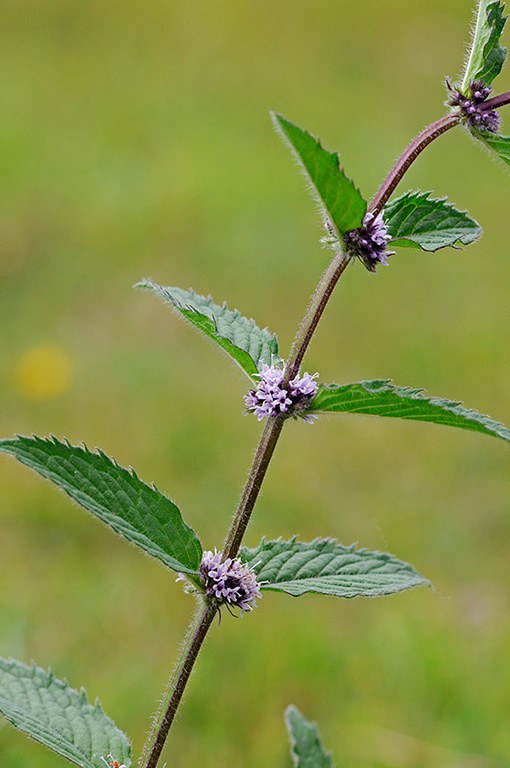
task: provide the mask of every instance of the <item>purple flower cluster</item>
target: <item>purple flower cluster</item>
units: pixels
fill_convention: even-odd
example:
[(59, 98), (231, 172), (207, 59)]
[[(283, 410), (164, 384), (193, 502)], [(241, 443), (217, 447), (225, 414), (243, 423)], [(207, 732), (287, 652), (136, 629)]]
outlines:
[(371, 212), (367, 212), (364, 218), (362, 226), (345, 234), (343, 239), (347, 249), (347, 253), (360, 259), (368, 270), (372, 272), (376, 271), (377, 264), (387, 265), (387, 257), (393, 253), (386, 250), (387, 244), (391, 237), (388, 233), (387, 228), (381, 213), (376, 216)]
[(245, 611), (251, 611), (255, 605), (255, 600), (261, 597), (260, 586), (248, 565), (242, 562), (239, 558), (222, 560), (222, 555), (216, 551), (204, 551), (199, 570), (204, 586), (204, 590), (206, 594), (216, 599), (219, 604), (227, 603), (228, 605), (240, 607), (242, 616)]
[(313, 416), (302, 412), (309, 404), (317, 392), (318, 386), (314, 380), (318, 375), (317, 373), (312, 376), (305, 372), (302, 377), (297, 376), (288, 382), (285, 388), (282, 387), (284, 376), (284, 370), (277, 366), (269, 366), (265, 363), (259, 376), (259, 383), (256, 390), (252, 389), (245, 397), (246, 412), (253, 412), (259, 421), (266, 416), (277, 415), (281, 413), (300, 415), (307, 422), (313, 422)]
[(469, 86), (469, 97), (462, 94), (458, 88), (453, 87), (449, 81), (447, 81), (447, 86), (452, 95), (447, 104), (451, 106), (459, 108), (459, 112), (464, 123), (471, 127), (496, 133), (499, 131), (500, 123), (499, 113), (492, 109), (484, 110), (482, 105), (487, 99), (491, 92), (491, 88), (480, 81), (473, 81)]

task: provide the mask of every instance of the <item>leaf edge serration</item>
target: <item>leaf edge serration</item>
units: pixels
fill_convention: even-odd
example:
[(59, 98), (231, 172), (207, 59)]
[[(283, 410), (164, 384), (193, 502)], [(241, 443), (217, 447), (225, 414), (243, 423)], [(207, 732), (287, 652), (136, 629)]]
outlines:
[[(356, 542), (349, 546), (339, 544), (337, 537), (317, 537), (309, 542), (299, 541), (297, 534), (286, 541), (281, 535), (278, 539), (266, 540), (264, 536), (255, 548), (241, 547), (239, 556), (254, 572), (257, 578), (261, 577), (260, 590), (284, 592), (292, 597), (298, 597), (308, 593), (320, 594), (346, 599), (357, 597), (374, 597), (395, 594), (422, 586), (432, 587), (432, 583), (420, 573), (410, 564), (390, 553), (366, 548), (357, 548)], [(342, 573), (321, 573), (331, 567), (331, 561), (321, 566), (321, 572), (313, 575), (301, 576), (294, 575), (268, 581), (265, 570), (272, 561), (288, 553), (289, 558), (280, 562), (278, 574), (287, 567), (294, 556), (310, 552), (314, 558), (322, 558), (326, 555), (332, 555), (333, 561), (339, 556), (354, 555), (360, 564), (364, 557), (381, 561), (378, 568), (386, 565), (395, 566), (401, 570), (388, 572), (394, 577), (406, 575), (409, 579), (408, 583), (395, 584), (390, 588), (382, 586), (368, 590), (367, 584), (364, 588), (345, 588), (339, 593), (340, 586), (330, 585), (327, 587), (309, 583), (315, 580), (338, 577), (355, 579), (365, 577), (368, 582), (372, 578), (381, 576), (381, 571), (372, 568), (368, 571), (361, 569), (359, 573), (349, 573), (349, 567)], [(256, 559), (266, 552), (269, 556), (265, 561)], [(311, 561), (307, 560), (305, 564), (308, 569)], [(333, 548), (334, 552), (327, 552), (328, 548)], [(279, 546), (279, 551), (272, 553)], [(333, 592), (334, 587), (338, 593)]]
[[(418, 241), (420, 235), (431, 238), (434, 232), (441, 233), (441, 228), (423, 232), (413, 232), (406, 234), (392, 236), (388, 243), (396, 247), (416, 247), (426, 252), (436, 252), (446, 247), (451, 247), (455, 248), (459, 245), (467, 246), (482, 236), (484, 230), (479, 223), (469, 215), (467, 211), (456, 208), (454, 204), (449, 201), (447, 196), (439, 197), (432, 197), (433, 191), (409, 190), (400, 196), (389, 201), (384, 208), (382, 214), (390, 235), (391, 233), (391, 223), (394, 216), (388, 220), (387, 214), (400, 203), (403, 207), (407, 202), (412, 203), (420, 201), (424, 204), (429, 203), (433, 205), (441, 204), (441, 211), (454, 213), (458, 217), (465, 221), (466, 225), (472, 225), (467, 232), (446, 243), (427, 247)], [(415, 205), (409, 215), (418, 209), (419, 205)], [(433, 209), (425, 215), (430, 216), (434, 211)]]

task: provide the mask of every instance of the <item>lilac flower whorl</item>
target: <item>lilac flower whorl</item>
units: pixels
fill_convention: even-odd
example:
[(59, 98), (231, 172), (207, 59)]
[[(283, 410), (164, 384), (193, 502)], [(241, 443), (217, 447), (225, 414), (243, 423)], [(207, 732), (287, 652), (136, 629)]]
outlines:
[[(246, 411), (254, 413), (259, 421), (264, 417), (285, 413), (289, 415), (298, 414), (309, 404), (317, 392), (318, 386), (314, 379), (318, 374), (311, 375), (305, 372), (302, 377), (297, 376), (288, 382), (287, 388), (282, 388), (284, 376), (284, 370), (277, 366), (269, 366), (265, 363), (259, 376), (259, 383), (257, 389), (252, 389), (245, 397)], [(309, 422), (313, 421), (313, 416), (301, 413), (302, 417)]]
[(238, 606), (241, 610), (241, 616), (246, 611), (251, 611), (255, 605), (255, 600), (261, 597), (259, 583), (247, 564), (241, 562), (239, 558), (232, 559), (228, 558), (222, 562), (222, 555), (216, 551), (204, 551), (199, 569), (206, 594), (216, 599), (219, 604), (226, 603), (232, 606)]
[(358, 257), (369, 271), (375, 272), (378, 263), (387, 265), (387, 257), (393, 253), (386, 251), (387, 244), (391, 237), (388, 233), (387, 228), (381, 212), (376, 217), (372, 212), (368, 212), (364, 217), (362, 226), (346, 233), (343, 239), (348, 253), (354, 257)]
[(488, 99), (492, 89), (481, 81), (473, 81), (469, 86), (469, 97), (462, 94), (459, 89), (454, 87), (447, 81), (447, 86), (452, 96), (448, 101), (447, 105), (459, 108), (459, 113), (464, 123), (471, 127), (496, 133), (499, 131), (500, 123), (499, 113), (494, 110), (488, 110), (484, 111), (480, 106)]

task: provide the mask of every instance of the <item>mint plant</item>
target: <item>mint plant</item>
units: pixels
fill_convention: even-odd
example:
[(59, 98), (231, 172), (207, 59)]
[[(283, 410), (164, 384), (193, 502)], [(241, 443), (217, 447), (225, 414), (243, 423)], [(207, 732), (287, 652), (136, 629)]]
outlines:
[[(314, 136), (278, 114), (272, 114), (274, 125), (297, 159), (321, 208), (325, 232), (322, 243), (333, 248), (334, 255), (311, 300), (292, 347), (285, 359), (281, 356), (276, 336), (250, 319), (191, 290), (160, 286), (146, 278), (137, 286), (156, 295), (227, 354), (248, 378), (243, 411), (265, 424), (231, 527), (220, 550), (204, 550), (195, 532), (186, 524), (178, 507), (155, 487), (145, 484), (133, 470), (124, 469), (100, 451), (96, 452), (54, 438), (20, 437), (0, 440), (0, 448), (60, 487), (80, 505), (177, 574), (177, 579), (197, 600), (197, 609), (138, 763), (141, 768), (160, 766), (162, 752), (195, 662), (214, 619), (227, 613), (242, 614), (253, 610), (263, 592), (279, 591), (295, 597), (311, 592), (347, 598), (391, 594), (429, 583), (415, 568), (391, 554), (343, 545), (330, 536), (305, 542), (294, 539), (263, 540), (251, 549), (242, 542), (281, 432), (289, 418), (303, 421), (305, 430), (325, 413), (356, 413), (429, 422), (467, 429), (510, 442), (510, 429), (487, 416), (449, 400), (426, 396), (422, 390), (394, 385), (386, 379), (342, 384), (320, 382), (318, 374), (300, 370), (304, 356), (336, 283), (351, 264), (359, 262), (371, 273), (390, 264), (400, 246), (433, 251), (450, 246), (468, 245), (481, 235), (481, 225), (445, 200), (412, 190), (390, 200), (412, 163), (431, 142), (458, 125), (510, 166), (510, 137), (501, 135), (499, 109), (510, 102), (510, 92), (491, 97), (492, 84), (504, 65), (506, 50), (499, 43), (506, 19), (500, 0), (479, 0), (469, 55), (460, 82), (447, 81), (447, 114), (423, 130), (404, 151), (369, 203), (346, 175), (336, 153), (325, 150)], [(0, 660), (0, 711), (17, 728), (82, 768), (130, 768), (133, 763), (129, 739), (102, 710), (98, 703), (91, 705), (85, 696), (41, 668), (12, 660)], [(285, 714), (295, 764), (300, 768), (330, 768), (333, 760), (321, 745), (316, 729), (291, 705)]]

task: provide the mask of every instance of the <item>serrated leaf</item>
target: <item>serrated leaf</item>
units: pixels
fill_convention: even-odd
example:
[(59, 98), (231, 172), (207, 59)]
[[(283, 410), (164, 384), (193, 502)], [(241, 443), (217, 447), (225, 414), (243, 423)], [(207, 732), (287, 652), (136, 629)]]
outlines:
[(288, 731), (291, 744), (291, 755), (296, 768), (332, 768), (332, 760), (331, 753), (325, 751), (321, 743), (318, 733), (316, 725), (307, 721), (296, 707), (291, 705), (287, 709), (285, 713), (285, 720)]
[(277, 131), (283, 137), (305, 172), (312, 186), (312, 190), (317, 198), (329, 221), (333, 226), (340, 240), (346, 232), (361, 227), (367, 208), (367, 203), (353, 183), (344, 173), (337, 154), (325, 150), (318, 141), (307, 131), (303, 130), (287, 120), (280, 114), (272, 113), (272, 118)]
[(147, 485), (141, 481), (133, 470), (129, 471), (121, 467), (102, 452), (94, 453), (87, 449), (61, 442), (54, 438), (24, 437), (20, 436), (14, 439), (0, 440), (0, 450), (13, 456), (59, 486), (77, 502), (130, 541), (178, 572), (195, 573), (200, 563), (202, 551), (199, 540), (191, 528), (185, 524), (177, 506), (155, 488)]
[(507, 17), (503, 17), (504, 4), (496, 0), (480, 0), (477, 11), (477, 15), (472, 38), (471, 46), (461, 86), (461, 91), (468, 96), (470, 83), (476, 80), (481, 80), (489, 86), (501, 70), (506, 56), (506, 49), (501, 46), (499, 42)]
[(487, 131), (480, 131), (473, 129), (472, 132), (475, 137), (483, 142), (487, 146), (496, 153), (503, 162), (510, 166), (510, 136), (503, 136)]
[(153, 291), (162, 299), (203, 333), (220, 345), (250, 378), (260, 372), (264, 364), (271, 366), (280, 363), (277, 338), (266, 329), (260, 330), (253, 320), (244, 317), (236, 310), (230, 311), (225, 304), (219, 306), (212, 301), (211, 297), (207, 298), (196, 293), (175, 287), (161, 287), (149, 279), (145, 279), (135, 286)]
[(13, 725), (47, 747), (83, 768), (106, 768), (103, 758), (108, 762), (116, 760), (126, 768), (131, 766), (131, 748), (127, 737), (103, 711), (98, 702), (94, 705), (89, 704), (84, 691), (79, 692), (69, 687), (66, 682), (56, 679), (51, 672), (46, 672), (35, 665), (29, 666), (15, 660), (0, 659), (0, 710)]
[(479, 224), (468, 216), (466, 212), (458, 211), (444, 199), (433, 199), (428, 197), (429, 193), (409, 192), (387, 204), (382, 212), (391, 240), (391, 245), (419, 247), (427, 251), (434, 251), (447, 246), (453, 246), (457, 243), (469, 244), (480, 236), (482, 229)]
[(467, 409), (455, 401), (434, 397), (427, 397), (421, 389), (394, 386), (387, 380), (373, 380), (344, 385), (330, 384), (320, 384), (316, 395), (306, 413), (342, 412), (364, 414), (429, 422), (478, 432), (510, 441), (510, 430), (502, 424), (472, 409)]
[(338, 544), (334, 538), (316, 539), (308, 543), (301, 542), (294, 538), (286, 542), (280, 538), (271, 542), (263, 540), (255, 549), (241, 548), (240, 556), (255, 573), (261, 589), (283, 591), (293, 596), (299, 596), (308, 592), (312, 592), (348, 598), (359, 596), (374, 596), (391, 594), (429, 582), (412, 567), (390, 554), (362, 549), (356, 550), (354, 545), (348, 547)]

